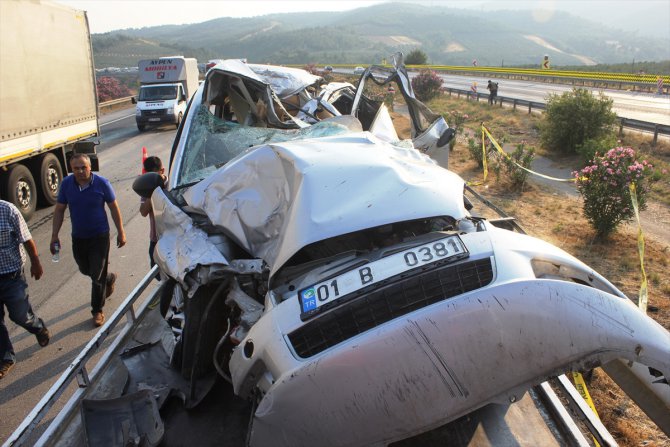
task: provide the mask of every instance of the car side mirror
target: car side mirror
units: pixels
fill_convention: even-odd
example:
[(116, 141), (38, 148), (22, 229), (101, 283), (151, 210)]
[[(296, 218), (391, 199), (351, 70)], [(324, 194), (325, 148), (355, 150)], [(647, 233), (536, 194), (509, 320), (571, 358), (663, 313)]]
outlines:
[(153, 172), (148, 172), (137, 177), (134, 181), (132, 187), (135, 192), (140, 196), (144, 198), (150, 198), (154, 190), (158, 187), (165, 187), (165, 182), (163, 177), (159, 173)]
[(137, 100), (136, 97), (132, 96), (134, 97), (131, 97), (131, 103), (133, 104), (137, 104)]
[(447, 144), (448, 144), (450, 140), (455, 137), (455, 130), (452, 128), (447, 128), (442, 134), (438, 140), (437, 143), (437, 147), (443, 147)]
[(186, 101), (187, 99), (186, 94), (182, 93), (181, 97), (181, 101)]

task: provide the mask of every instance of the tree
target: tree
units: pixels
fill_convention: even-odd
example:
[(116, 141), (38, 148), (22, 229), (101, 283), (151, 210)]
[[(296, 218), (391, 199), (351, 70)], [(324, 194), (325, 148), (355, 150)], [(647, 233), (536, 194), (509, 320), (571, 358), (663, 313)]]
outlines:
[(418, 49), (414, 49), (406, 56), (405, 61), (405, 65), (425, 65), (427, 62), (427, 55), (422, 51)]
[(571, 92), (567, 92), (561, 95), (550, 95), (547, 105), (546, 112), (540, 125), (540, 135), (544, 146), (550, 150), (567, 153), (577, 153), (579, 148), (589, 141), (602, 140), (614, 132), (613, 126), (617, 120), (617, 116), (612, 110), (613, 100), (607, 98), (601, 93), (599, 97), (595, 97), (588, 90), (575, 88)]

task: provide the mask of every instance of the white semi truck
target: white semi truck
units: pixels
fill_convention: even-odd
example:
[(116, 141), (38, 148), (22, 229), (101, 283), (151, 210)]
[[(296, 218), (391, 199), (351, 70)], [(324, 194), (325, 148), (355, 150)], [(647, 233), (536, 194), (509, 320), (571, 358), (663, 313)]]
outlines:
[(140, 83), (141, 85), (137, 99), (133, 98), (133, 102), (137, 104), (136, 109), (136, 122), (139, 130), (144, 131), (147, 125), (152, 125), (166, 123), (174, 124), (178, 127), (185, 113), (188, 100), (198, 87), (199, 73), (196, 59), (179, 56), (171, 56), (154, 59), (140, 60), (138, 64)]
[(47, 205), (54, 205), (63, 175), (68, 169), (68, 158), (74, 151), (90, 153), (93, 168), (97, 169), (94, 144), (90, 139), (99, 135), (98, 112), (94, 66), (88, 22), (85, 12), (44, 0), (30, 1), (9, 0), (0, 2), (0, 197), (16, 205), (27, 220), (32, 216), (38, 202)]

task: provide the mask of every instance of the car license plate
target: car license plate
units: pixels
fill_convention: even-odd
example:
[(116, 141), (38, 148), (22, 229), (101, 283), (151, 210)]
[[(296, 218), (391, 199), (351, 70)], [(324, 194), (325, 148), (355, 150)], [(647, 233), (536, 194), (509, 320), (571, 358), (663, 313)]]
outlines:
[(152, 122), (156, 122), (160, 121), (160, 118), (149, 118), (148, 121)]
[(466, 248), (459, 236), (456, 235), (421, 245), (383, 258), (301, 290), (298, 294), (303, 313), (312, 312), (324, 305), (371, 285), (407, 271), (439, 261), (462, 257), (468, 253)]

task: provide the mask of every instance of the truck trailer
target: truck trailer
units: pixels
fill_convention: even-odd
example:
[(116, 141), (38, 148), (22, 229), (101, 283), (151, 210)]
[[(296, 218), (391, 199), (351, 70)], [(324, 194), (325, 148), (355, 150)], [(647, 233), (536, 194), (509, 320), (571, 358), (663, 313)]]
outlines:
[(147, 125), (167, 123), (175, 124), (178, 128), (185, 113), (187, 102), (198, 87), (199, 72), (196, 59), (179, 56), (172, 56), (155, 59), (140, 60), (138, 64), (140, 83), (141, 85), (137, 99), (133, 98), (133, 102), (137, 104), (136, 109), (136, 122), (139, 131), (144, 131)]
[(27, 220), (35, 211), (38, 201), (45, 205), (54, 205), (63, 175), (68, 172), (68, 158), (75, 151), (88, 153), (92, 160), (92, 169), (98, 169), (92, 138), (99, 136), (98, 111), (94, 66), (88, 20), (85, 12), (44, 0), (27, 2), (16, 0), (0, 1), (0, 197), (16, 205)]

